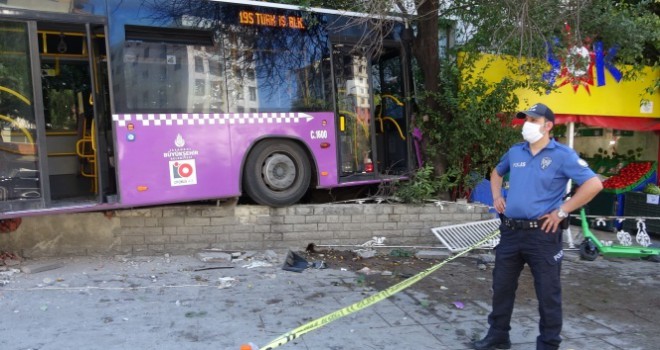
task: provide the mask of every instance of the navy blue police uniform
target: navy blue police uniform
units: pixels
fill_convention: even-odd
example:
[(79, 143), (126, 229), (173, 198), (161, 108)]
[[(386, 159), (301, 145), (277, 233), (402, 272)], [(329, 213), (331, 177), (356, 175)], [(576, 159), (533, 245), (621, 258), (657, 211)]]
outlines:
[(516, 144), (502, 157), (495, 170), (501, 177), (509, 173), (509, 188), (506, 200), (506, 208), (502, 219), (500, 244), (496, 247), (496, 260), (493, 275), (493, 308), (488, 320), (490, 326), (489, 335), (497, 339), (509, 339), (510, 324), (519, 277), (525, 263), (529, 264), (534, 280), (534, 285), (539, 305), (540, 320), (539, 325), (540, 334), (537, 339), (537, 350), (557, 349), (561, 340), (560, 333), (562, 326), (560, 271), (563, 254), (562, 245), (562, 229), (547, 233), (541, 229), (542, 222), (536, 220), (544, 215), (558, 209), (563, 202), (568, 180), (571, 179), (579, 185), (596, 176), (584, 160), (580, 159), (574, 150), (551, 139), (548, 145), (533, 156), (528, 142)]

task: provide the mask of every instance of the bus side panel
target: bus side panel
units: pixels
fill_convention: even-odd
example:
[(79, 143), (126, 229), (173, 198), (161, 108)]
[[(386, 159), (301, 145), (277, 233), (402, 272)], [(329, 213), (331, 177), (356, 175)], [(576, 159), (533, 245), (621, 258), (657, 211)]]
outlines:
[[(338, 184), (337, 169), (334, 114), (330, 112), (290, 112), (288, 113), (249, 113), (247, 119), (231, 126), (232, 146), (234, 151), (232, 162), (236, 164), (241, 164), (247, 155), (245, 151), (258, 140), (281, 137), (297, 139), (305, 143), (312, 154), (311, 164), (316, 164), (317, 178), (319, 187), (333, 187)], [(239, 177), (242, 169), (237, 169), (236, 173), (231, 176)]]
[(231, 197), (240, 195), (239, 188), (241, 171), (240, 166), (248, 149), (256, 140), (268, 137), (286, 137), (298, 139), (304, 142), (312, 153), (311, 162), (316, 162), (320, 187), (332, 187), (338, 184), (337, 173), (334, 114), (330, 112), (312, 113), (238, 113), (216, 114), (122, 114), (113, 116), (117, 138), (118, 178), (122, 205), (145, 205)]
[(140, 205), (190, 201), (204, 199), (239, 196), (239, 182), (235, 176), (225, 176), (236, 171), (231, 169), (239, 165), (232, 163), (231, 154), (229, 124), (217, 115), (207, 114), (123, 114), (113, 116), (117, 137), (116, 144), (117, 148), (118, 176), (121, 203), (125, 205)]

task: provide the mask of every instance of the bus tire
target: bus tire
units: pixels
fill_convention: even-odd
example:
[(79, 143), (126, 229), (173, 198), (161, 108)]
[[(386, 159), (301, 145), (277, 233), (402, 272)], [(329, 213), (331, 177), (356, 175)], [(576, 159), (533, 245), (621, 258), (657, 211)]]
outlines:
[(310, 186), (311, 174), (310, 161), (305, 151), (295, 142), (288, 140), (267, 140), (259, 143), (253, 148), (247, 158), (244, 173), (243, 187), (248, 196), (257, 203), (274, 207), (280, 207), (297, 203), (305, 194)]

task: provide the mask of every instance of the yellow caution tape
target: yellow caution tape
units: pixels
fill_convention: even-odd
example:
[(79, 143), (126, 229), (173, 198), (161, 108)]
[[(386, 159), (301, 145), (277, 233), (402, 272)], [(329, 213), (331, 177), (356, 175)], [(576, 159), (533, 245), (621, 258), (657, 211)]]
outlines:
[(270, 350), (285, 344), (309, 332), (322, 327), (336, 320), (368, 307), (389, 297), (407, 288), (426, 277), (446, 264), (476, 248), (486, 243), (500, 233), (497, 229), (478, 242), (457, 254), (452, 256), (412, 277), (398, 283), (386, 289), (366, 298), (351, 305), (316, 319), (278, 337), (259, 350)]

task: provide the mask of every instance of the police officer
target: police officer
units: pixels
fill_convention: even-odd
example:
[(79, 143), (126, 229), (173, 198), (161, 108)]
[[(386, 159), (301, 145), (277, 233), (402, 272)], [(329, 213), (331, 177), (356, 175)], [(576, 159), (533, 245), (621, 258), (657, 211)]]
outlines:
[[(486, 337), (472, 344), (476, 350), (510, 349), (511, 345), (509, 335), (511, 319), (519, 276), (525, 264), (530, 265), (540, 312), (539, 331), (536, 344), (536, 350), (558, 349), (561, 339), (560, 335), (562, 323), (560, 268), (563, 255), (562, 244), (562, 225), (568, 225), (568, 213), (588, 203), (602, 188), (602, 183), (584, 160), (580, 159), (574, 150), (551, 139), (549, 135), (555, 121), (554, 113), (545, 105), (538, 102), (528, 110), (517, 114), (517, 118), (526, 119), (521, 132), (525, 141), (512, 146), (491, 173), (491, 185), (495, 209), (500, 213), (502, 221), (500, 242), (496, 249), (495, 267), (493, 273), (493, 290), (492, 311), (488, 317), (489, 329)], [(580, 186), (571, 199), (563, 202), (568, 180), (572, 179)], [(503, 178), (509, 172), (510, 185), (506, 199), (501, 196)]]

